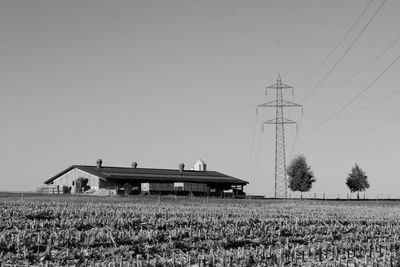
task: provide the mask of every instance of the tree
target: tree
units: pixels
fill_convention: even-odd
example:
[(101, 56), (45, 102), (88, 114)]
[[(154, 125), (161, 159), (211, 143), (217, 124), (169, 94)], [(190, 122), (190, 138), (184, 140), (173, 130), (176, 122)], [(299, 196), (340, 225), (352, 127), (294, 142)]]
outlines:
[(88, 184), (89, 180), (87, 178), (79, 177), (76, 181), (76, 192), (78, 193), (82, 193), (90, 189), (90, 186)]
[(130, 194), (132, 191), (133, 190), (133, 186), (129, 183), (125, 183), (124, 186), (124, 195), (126, 196), (130, 195)]
[(346, 184), (352, 193), (357, 191), (357, 199), (359, 199), (359, 192), (364, 191), (370, 187), (367, 178), (365, 171), (363, 171), (356, 163), (354, 167), (353, 167), (351, 172), (346, 179)]
[(71, 194), (71, 187), (67, 186), (68, 185), (63, 185), (62, 188), (63, 194)]
[(293, 191), (297, 191), (301, 192), (301, 198), (303, 192), (309, 192), (312, 187), (312, 185), (316, 180), (310, 166), (307, 164), (306, 157), (302, 154), (292, 159), (287, 169), (287, 173), (289, 177), (289, 188)]

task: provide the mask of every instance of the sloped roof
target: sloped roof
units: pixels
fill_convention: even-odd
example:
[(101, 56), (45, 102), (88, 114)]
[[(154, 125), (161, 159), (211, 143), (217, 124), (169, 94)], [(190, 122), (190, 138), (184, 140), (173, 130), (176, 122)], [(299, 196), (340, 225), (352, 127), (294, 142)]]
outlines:
[(45, 181), (44, 183), (48, 184), (62, 175), (75, 168), (89, 173), (107, 181), (121, 181), (150, 182), (186, 182), (209, 183), (229, 184), (238, 185), (245, 185), (249, 182), (214, 171), (201, 171), (185, 170), (181, 172), (177, 169), (165, 169), (143, 168), (121, 167), (109, 167), (105, 166), (98, 169), (97, 166), (73, 165)]

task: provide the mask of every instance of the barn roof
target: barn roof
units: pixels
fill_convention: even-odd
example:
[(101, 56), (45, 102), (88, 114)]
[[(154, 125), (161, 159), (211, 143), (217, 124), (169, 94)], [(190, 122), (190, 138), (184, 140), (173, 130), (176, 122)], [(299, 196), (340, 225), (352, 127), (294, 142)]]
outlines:
[(107, 181), (116, 181), (127, 182), (131, 181), (140, 182), (186, 182), (209, 183), (240, 185), (245, 185), (249, 182), (215, 171), (201, 171), (185, 170), (181, 171), (177, 169), (165, 169), (143, 168), (121, 167), (111, 167), (103, 166), (98, 169), (97, 166), (73, 165), (45, 181), (44, 183), (48, 184), (62, 175), (75, 168), (89, 173)]

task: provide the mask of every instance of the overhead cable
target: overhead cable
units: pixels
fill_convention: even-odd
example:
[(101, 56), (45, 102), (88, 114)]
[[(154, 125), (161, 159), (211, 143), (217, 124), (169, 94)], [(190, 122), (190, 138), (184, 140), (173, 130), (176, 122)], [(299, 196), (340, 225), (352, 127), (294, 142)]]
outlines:
[(257, 127), (258, 123), (258, 112), (256, 112), (256, 116), (254, 124), (254, 128), (253, 132), (252, 139), (251, 149), (249, 157), (248, 172), (248, 177), (251, 177), (251, 169), (253, 157), (254, 148), (256, 136)]
[(344, 135), (336, 137), (334, 138), (344, 138), (349, 137), (366, 133), (372, 131), (390, 124), (391, 123), (395, 121), (400, 119), (400, 116), (397, 116), (389, 120), (378, 124), (366, 129), (359, 131)]
[[(290, 162), (293, 158), (294, 153), (298, 138), (299, 134), (299, 132), (297, 129), (296, 133), (293, 143), (291, 150), (290, 157)], [(303, 113), (300, 119), (298, 124), (298, 128), (300, 129), (303, 117)]]
[(344, 110), (353, 103), (363, 94), (375, 84), (400, 58), (400, 54), (390, 64), (369, 84), (355, 96), (349, 101), (334, 113), (325, 120), (320, 123), (302, 134), (303, 135), (307, 134), (317, 129), (331, 120), (341, 113)]
[[(255, 152), (254, 164), (252, 169), (251, 176), (253, 180), (255, 179), (257, 174), (260, 157), (262, 148), (262, 144), (263, 137), (262, 139), (264, 132), (264, 128), (262, 127), (261, 135), (258, 141), (260, 142), (258, 146), (257, 147), (256, 145), (257, 149)], [(262, 116), (261, 117), (261, 121), (265, 120), (264, 119), (265, 112), (265, 108), (263, 108)], [(267, 99), (266, 95), (265, 98), (266, 99)]]
[(359, 16), (354, 22), (344, 35), (336, 45), (330, 52), (314, 70), (301, 82), (294, 87), (300, 87), (312, 77), (327, 61), (334, 53), (342, 43), (347, 37), (360, 20), (364, 15), (369, 7), (373, 1), (374, 0), (370, 0), (369, 2)]
[(336, 116), (338, 117), (342, 117), (354, 114), (369, 108), (385, 101), (395, 95), (399, 93), (400, 93), (400, 89), (397, 90), (373, 102), (367, 105), (361, 107), (352, 111)]
[(387, 0), (384, 0), (380, 5), (373, 15), (365, 25), (350, 45), (345, 51), (342, 55), (337, 61), (316, 85), (300, 100), (298, 101), (301, 102), (308, 98), (316, 89), (320, 88), (319, 87), (332, 72), (343, 59), (348, 53), (352, 48), (373, 20), (379, 12), (383, 6), (386, 1)]
[(380, 58), (388, 51), (399, 41), (400, 41), (400, 37), (394, 41), (379, 54), (373, 59), (364, 66), (359, 70), (351, 75), (347, 78), (336, 85), (331, 89), (333, 89), (343, 85), (355, 77), (370, 66)]
[(297, 49), (297, 51), (298, 53), (289, 60), (287, 61), (287, 65), (288, 64), (296, 60), (299, 55), (304, 51), (305, 47), (308, 47), (310, 43), (315, 37), (316, 33), (318, 33), (322, 27), (326, 22), (333, 12), (337, 7), (339, 0), (336, 0), (329, 10), (325, 16), (317, 25), (317, 27), (314, 27), (314, 29), (311, 34), (307, 34), (310, 36), (312, 36), (312, 38), (306, 38), (306, 40), (301, 46), (301, 48)]

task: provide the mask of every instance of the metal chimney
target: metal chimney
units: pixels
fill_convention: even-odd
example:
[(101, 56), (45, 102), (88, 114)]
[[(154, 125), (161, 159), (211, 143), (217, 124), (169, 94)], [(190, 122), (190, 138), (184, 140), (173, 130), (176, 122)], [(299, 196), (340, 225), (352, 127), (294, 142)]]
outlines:
[(182, 163), (180, 164), (179, 165), (179, 171), (181, 172), (185, 171), (184, 170), (185, 165)]
[(97, 169), (100, 169), (102, 166), (102, 161), (103, 160), (99, 159), (96, 161)]

